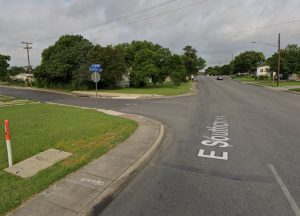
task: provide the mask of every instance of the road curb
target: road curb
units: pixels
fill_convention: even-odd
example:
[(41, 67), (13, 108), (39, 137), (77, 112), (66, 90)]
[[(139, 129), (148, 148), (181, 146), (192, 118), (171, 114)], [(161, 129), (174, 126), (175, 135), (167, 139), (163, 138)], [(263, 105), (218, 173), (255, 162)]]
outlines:
[(151, 158), (153, 155), (157, 150), (162, 142), (164, 134), (164, 126), (159, 122), (155, 120), (154, 121), (160, 124), (160, 130), (158, 135), (155, 141), (149, 149), (131, 166), (122, 174), (118, 177), (118, 179), (107, 188), (87, 206), (87, 207), (77, 214), (78, 216), (97, 215), (105, 209), (105, 207), (109, 205), (118, 195), (125, 187), (130, 181), (147, 163)]
[[(119, 93), (121, 94), (115, 93), (114, 93), (110, 95), (109, 94), (105, 95), (106, 94), (101, 95), (101, 93), (98, 93), (98, 98), (109, 99), (126, 99), (133, 100), (140, 99), (145, 100), (158, 99), (162, 99), (175, 98), (192, 96), (197, 95), (199, 92), (195, 85), (196, 85), (195, 82), (192, 82), (192, 85), (190, 89), (190, 92), (184, 94), (171, 96), (167, 96), (151, 94), (125, 94)], [(91, 94), (88, 94), (84, 92), (81, 93), (81, 92), (74, 91), (70, 94), (77, 97), (84, 97), (95, 98), (95, 95)]]
[[(136, 161), (126, 166), (124, 170), (117, 174), (110, 184), (101, 192), (82, 207), (79, 211), (75, 211), (71, 208), (65, 207), (67, 211), (72, 211), (74, 215), (94, 215), (104, 210), (107, 205), (119, 194), (136, 174), (144, 167), (161, 145), (165, 132), (163, 124), (156, 120), (144, 116), (133, 114), (119, 112), (117, 111), (70, 105), (67, 105), (58, 103), (46, 102), (48, 104), (58, 105), (78, 108), (98, 111), (109, 115), (132, 120), (138, 123), (140, 128), (150, 127), (149, 135), (153, 137), (144, 149), (141, 155), (137, 157)], [(52, 187), (56, 187), (55, 185), (66, 180), (70, 175), (77, 173), (85, 173), (83, 169), (88, 167), (93, 161), (79, 169), (69, 174), (51, 185), (46, 189), (33, 196), (27, 201), (20, 206), (8, 213), (8, 215), (29, 215), (39, 215), (41, 211), (38, 206), (33, 206), (30, 204), (36, 200), (42, 199), (47, 202), (45, 198), (41, 198), (43, 193), (46, 194)], [(53, 203), (51, 209), (43, 209), (43, 215), (50, 215), (49, 211), (55, 213), (57, 207), (58, 208), (64, 207)], [(135, 137), (140, 136), (142, 140), (134, 142), (140, 143), (144, 139), (145, 141), (143, 129), (139, 133), (134, 132), (128, 139), (135, 133)], [(126, 143), (127, 139), (115, 146), (123, 145), (127, 146), (135, 143), (131, 141)], [(95, 160), (98, 160), (111, 152), (114, 148), (112, 149)]]

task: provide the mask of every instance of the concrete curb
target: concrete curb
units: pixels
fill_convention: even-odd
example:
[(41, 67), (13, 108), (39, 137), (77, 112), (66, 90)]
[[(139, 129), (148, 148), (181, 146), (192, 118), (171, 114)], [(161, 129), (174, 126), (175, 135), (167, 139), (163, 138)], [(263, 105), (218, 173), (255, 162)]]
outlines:
[[(53, 189), (57, 188), (56, 184), (60, 185), (61, 182), (68, 181), (68, 178), (75, 174), (89, 174), (85, 172), (85, 168), (90, 169), (89, 165), (106, 156), (114, 149), (121, 145), (128, 147), (136, 142), (140, 142), (142, 141), (129, 141), (125, 140), (110, 151), (83, 167), (61, 179), (52, 185), (47, 189), (32, 197), (18, 208), (12, 211), (9, 215), (53, 215), (64, 215), (63, 211), (69, 215), (94, 215), (96, 211), (98, 215), (125, 187), (129, 182), (147, 163), (158, 149), (163, 140), (164, 134), (164, 127), (162, 123), (147, 117), (133, 114), (128, 114), (116, 111), (69, 105), (47, 102), (49, 104), (73, 107), (84, 109), (95, 110), (106, 114), (136, 121), (140, 124), (138, 128), (141, 128), (139, 133), (134, 132), (133, 140), (138, 136), (142, 137), (142, 140), (145, 140), (144, 136), (145, 127), (150, 129), (150, 131), (146, 137), (152, 134), (153, 139), (149, 140), (147, 145), (141, 153), (133, 163), (126, 164), (125, 169), (117, 174), (115, 179), (113, 179), (111, 183), (106, 186), (103, 191), (99, 192), (93, 199), (81, 198), (81, 200), (89, 200), (79, 209), (75, 211), (74, 209), (53, 203), (46, 198), (43, 196), (53, 193)], [(136, 147), (140, 148), (140, 143)], [(120, 157), (121, 161), (124, 158)], [(70, 193), (68, 196), (72, 196)], [(129, 140), (131, 136), (127, 139)]]
[(145, 166), (159, 147), (163, 139), (164, 133), (164, 127), (161, 123), (157, 122), (160, 124), (160, 129), (159, 134), (156, 139), (156, 140), (143, 156), (142, 156), (131, 166), (121, 175), (118, 177), (117, 181), (113, 183), (106, 189), (91, 203), (77, 215), (80, 215), (78, 216), (95, 215), (95, 210), (99, 215), (99, 212), (103, 211), (107, 205), (111, 202), (112, 202), (115, 197), (122, 191), (129, 182), (135, 175), (139, 171)]
[[(199, 91), (195, 86), (196, 85), (195, 82), (192, 82), (192, 86), (191, 87), (190, 92), (184, 94), (171, 96), (167, 96), (151, 94), (132, 94), (104, 93), (98, 93), (98, 98), (113, 99), (128, 99), (132, 100), (139, 99), (145, 100), (154, 99), (162, 99), (175, 98), (192, 96), (196, 95), (200, 92)], [(72, 95), (79, 97), (86, 97), (95, 98), (95, 97), (94, 93), (87, 94), (86, 92), (81, 92), (75, 91), (71, 93), (73, 94)]]

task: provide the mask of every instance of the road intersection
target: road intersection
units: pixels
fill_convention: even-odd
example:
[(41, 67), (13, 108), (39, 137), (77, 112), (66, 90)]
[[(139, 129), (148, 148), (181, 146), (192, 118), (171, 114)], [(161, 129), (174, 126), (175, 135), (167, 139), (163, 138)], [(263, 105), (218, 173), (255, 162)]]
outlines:
[[(165, 99), (139, 100), (120, 100), (100, 99), (98, 104), (91, 98), (80, 98), (72, 96), (46, 92), (0, 88), (0, 94), (45, 102), (50, 102), (89, 107), (115, 110), (120, 112), (138, 114), (158, 120), (165, 125), (166, 133), (165, 139), (157, 153), (108, 207), (102, 211), (95, 211), (94, 215), (151, 215), (299, 215), (300, 195), (300, 150), (299, 139), (300, 117), (299, 113), (300, 107), (299, 95), (284, 93), (241, 83), (228, 79), (218, 81), (210, 77), (201, 77), (198, 83), (199, 94), (195, 96)], [(199, 156), (200, 149), (203, 155), (213, 155), (227, 159), (220, 160)], [(217, 124), (222, 124), (222, 130), (215, 135), (212, 130)]]

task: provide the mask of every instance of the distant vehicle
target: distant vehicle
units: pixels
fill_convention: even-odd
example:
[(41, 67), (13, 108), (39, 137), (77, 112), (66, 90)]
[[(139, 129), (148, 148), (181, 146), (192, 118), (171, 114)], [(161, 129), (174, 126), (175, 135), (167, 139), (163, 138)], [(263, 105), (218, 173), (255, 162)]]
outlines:
[(217, 79), (218, 80), (223, 80), (223, 77), (222, 76), (218, 76)]

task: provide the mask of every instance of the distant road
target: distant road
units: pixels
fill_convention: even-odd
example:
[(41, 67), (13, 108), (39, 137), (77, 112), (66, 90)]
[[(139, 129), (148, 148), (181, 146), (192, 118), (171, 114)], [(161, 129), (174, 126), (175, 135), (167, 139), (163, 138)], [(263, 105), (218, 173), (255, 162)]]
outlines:
[[(299, 215), (300, 194), (300, 96), (279, 92), (226, 79), (218, 81), (213, 77), (202, 77), (199, 82), (200, 92), (197, 96), (155, 100), (100, 100), (100, 106), (125, 112), (136, 113), (158, 119), (166, 125), (166, 137), (159, 151), (145, 167), (104, 211), (95, 210), (95, 215), (154, 215), (252, 215), (271, 215)], [(91, 106), (95, 106), (93, 99), (71, 97), (66, 95), (12, 90), (0, 88), (0, 94), (6, 94), (46, 101)]]

